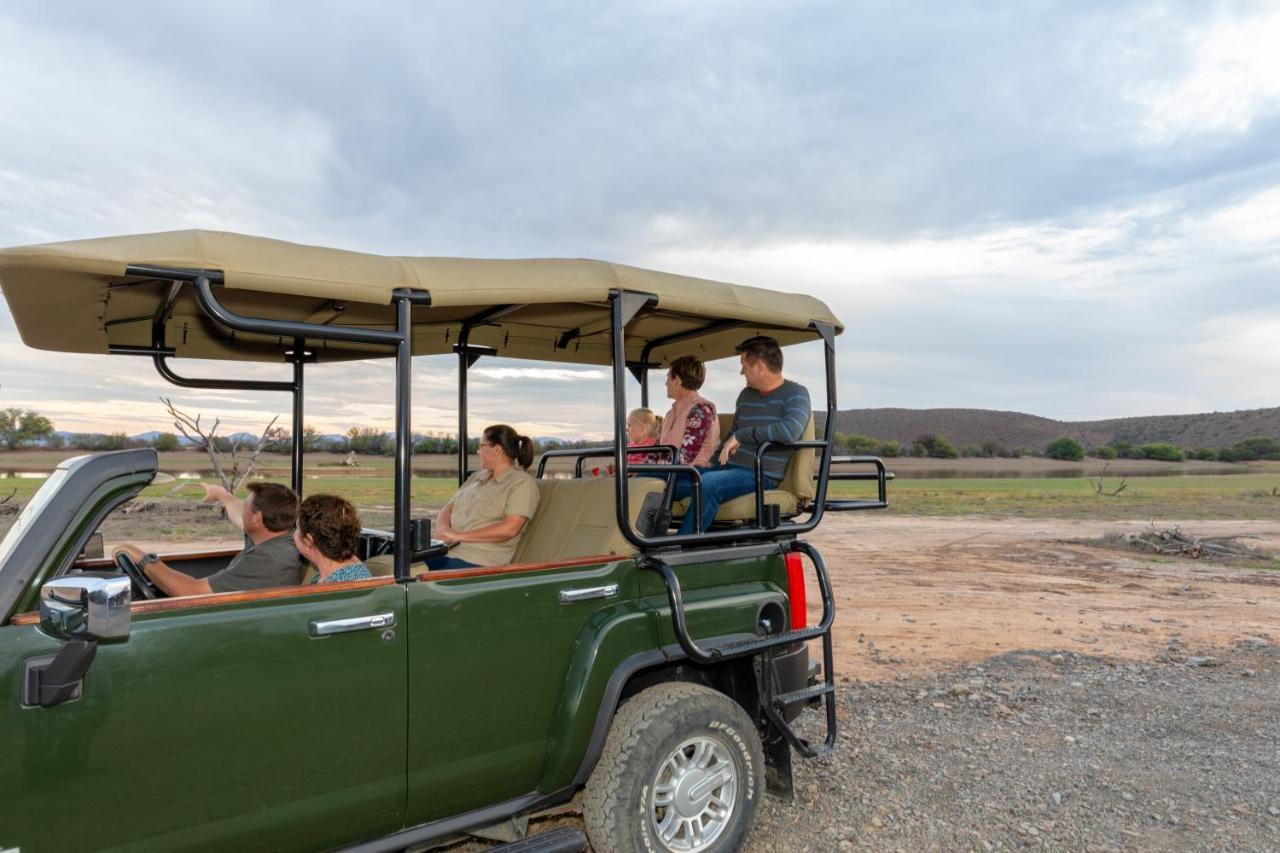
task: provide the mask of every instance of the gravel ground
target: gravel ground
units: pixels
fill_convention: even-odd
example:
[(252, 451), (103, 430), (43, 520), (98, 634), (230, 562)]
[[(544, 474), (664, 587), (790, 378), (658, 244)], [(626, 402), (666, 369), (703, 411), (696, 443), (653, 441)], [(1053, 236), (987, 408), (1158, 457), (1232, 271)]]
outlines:
[[(794, 804), (766, 798), (747, 853), (783, 850), (1174, 850), (1280, 850), (1280, 652), (1269, 637), (1252, 637), (1227, 652), (1197, 652), (1173, 634), (1158, 659), (1149, 663), (1121, 663), (1068, 652), (1012, 652), (951, 672), (876, 682), (843, 682), (837, 698), (842, 732), (831, 760), (796, 762)], [(820, 722), (817, 712), (806, 713), (806, 726)]]

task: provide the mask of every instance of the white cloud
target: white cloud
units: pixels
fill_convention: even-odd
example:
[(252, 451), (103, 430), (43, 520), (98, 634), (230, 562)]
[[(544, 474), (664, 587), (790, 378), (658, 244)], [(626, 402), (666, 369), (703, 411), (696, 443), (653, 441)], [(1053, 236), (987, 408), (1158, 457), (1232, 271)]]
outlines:
[(1239, 17), (1218, 17), (1206, 27), (1197, 27), (1186, 34), (1186, 46), (1189, 51), (1185, 72), (1174, 79), (1140, 87), (1135, 94), (1145, 111), (1144, 124), (1150, 140), (1160, 144), (1169, 144), (1183, 137), (1211, 133), (1241, 133), (1262, 116), (1275, 113), (1280, 104), (1280, 10), (1268, 9), (1259, 14)]

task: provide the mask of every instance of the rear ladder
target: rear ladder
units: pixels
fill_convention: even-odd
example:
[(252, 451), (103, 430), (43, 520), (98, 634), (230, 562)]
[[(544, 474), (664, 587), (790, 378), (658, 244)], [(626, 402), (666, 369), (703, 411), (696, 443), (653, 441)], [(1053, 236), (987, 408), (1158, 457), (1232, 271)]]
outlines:
[[(806, 541), (794, 540), (777, 546), (781, 552), (798, 552), (807, 556), (814, 567), (823, 603), (823, 615), (819, 625), (702, 647), (689, 635), (680, 583), (672, 567), (662, 560), (660, 555), (646, 555), (638, 561), (640, 566), (657, 572), (665, 582), (676, 638), (690, 661), (707, 665), (747, 656), (761, 655), (761, 674), (757, 681), (760, 705), (766, 717), (788, 743), (805, 758), (824, 757), (830, 754), (837, 736), (836, 702), (831, 629), (835, 614), (835, 604), (828, 574), (819, 552)], [(786, 693), (778, 693), (777, 675), (772, 663), (774, 655), (789, 646), (819, 638), (823, 641), (823, 680), (817, 684)], [(821, 699), (825, 704), (826, 734), (823, 742), (815, 744), (797, 735), (785, 717), (785, 710), (790, 704)]]

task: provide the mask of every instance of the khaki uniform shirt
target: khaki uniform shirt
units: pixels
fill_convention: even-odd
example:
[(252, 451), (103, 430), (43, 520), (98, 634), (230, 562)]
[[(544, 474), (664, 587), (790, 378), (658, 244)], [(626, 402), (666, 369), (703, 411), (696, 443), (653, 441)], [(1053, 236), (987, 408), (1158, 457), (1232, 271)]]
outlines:
[[(471, 476), (451, 499), (451, 526), (458, 531), (464, 532), (503, 521), (509, 514), (533, 518), (540, 496), (534, 478), (527, 472), (514, 466), (496, 478), (486, 469)], [(524, 528), (520, 533), (507, 541), (487, 543), (463, 542), (450, 549), (449, 556), (481, 566), (505, 565), (510, 563)]]

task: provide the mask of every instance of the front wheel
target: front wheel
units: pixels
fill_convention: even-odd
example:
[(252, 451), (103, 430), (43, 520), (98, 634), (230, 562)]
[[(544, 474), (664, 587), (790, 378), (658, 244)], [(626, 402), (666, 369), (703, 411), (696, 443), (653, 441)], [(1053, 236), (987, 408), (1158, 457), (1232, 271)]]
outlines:
[(648, 688), (625, 702), (616, 714), (600, 759), (584, 791), (584, 822), (595, 853), (714, 853), (739, 849), (751, 827), (764, 789), (764, 762), (760, 738), (750, 718), (734, 700), (705, 686), (687, 683), (667, 683)]

